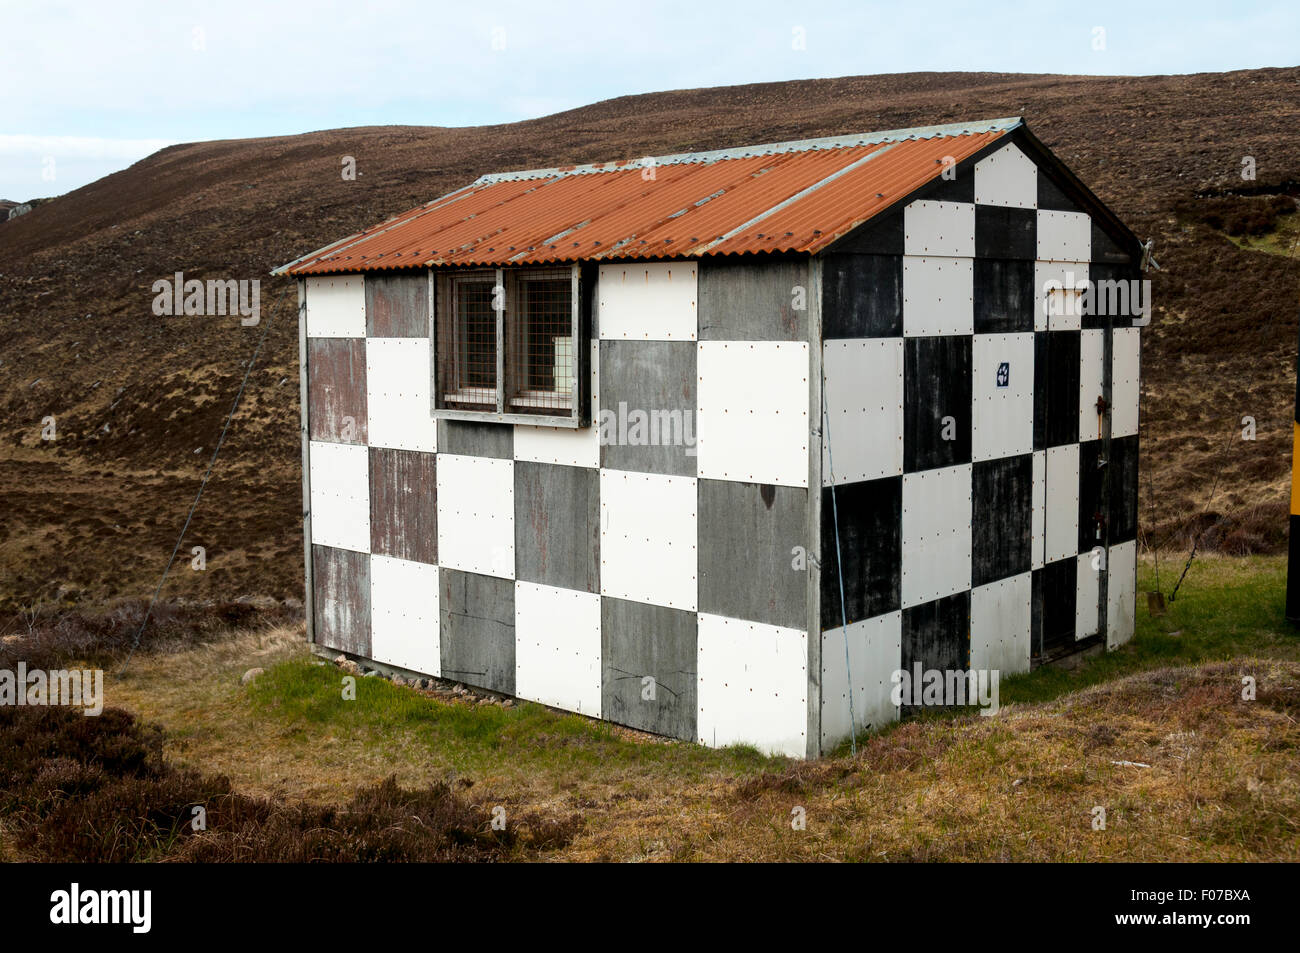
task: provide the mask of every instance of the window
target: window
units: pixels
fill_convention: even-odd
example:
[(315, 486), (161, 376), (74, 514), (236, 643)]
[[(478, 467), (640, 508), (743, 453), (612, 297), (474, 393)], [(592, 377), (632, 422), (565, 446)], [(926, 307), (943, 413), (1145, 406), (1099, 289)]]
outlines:
[(581, 426), (581, 351), (578, 347), (579, 323), (576, 267), (544, 269), (503, 269), (442, 274), (436, 279), (435, 378), (435, 416), (572, 426)]

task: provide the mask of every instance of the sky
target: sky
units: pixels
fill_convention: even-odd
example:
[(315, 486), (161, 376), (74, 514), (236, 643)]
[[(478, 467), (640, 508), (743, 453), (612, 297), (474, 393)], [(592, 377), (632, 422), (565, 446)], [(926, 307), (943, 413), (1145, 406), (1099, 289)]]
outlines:
[(405, 0), (282, 2), (263, 0), (64, 2), (53, 0), (0, 0), (0, 35), (8, 38), (0, 62), (0, 197), (17, 201), (69, 192), (176, 142), (280, 135), (341, 127), (391, 124), (468, 126), (532, 118), (618, 96), (665, 90), (837, 76), (935, 70), (1131, 75), (1204, 72), (1300, 64), (1300, 4), (1292, 0), (1101, 2), (838, 2), (623, 0), (619, 2), (409, 2)]

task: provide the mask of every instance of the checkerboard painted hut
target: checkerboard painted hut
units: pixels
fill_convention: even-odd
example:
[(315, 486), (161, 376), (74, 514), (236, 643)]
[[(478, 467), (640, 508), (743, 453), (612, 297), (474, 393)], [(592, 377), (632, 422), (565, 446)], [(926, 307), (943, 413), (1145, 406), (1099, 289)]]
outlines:
[(706, 745), (751, 744), (765, 751), (810, 758), (832, 749), (857, 731), (899, 718), (894, 673), (913, 670), (1022, 672), (1063, 652), (1128, 641), (1134, 628), (1138, 437), (1141, 246), (1133, 234), (1016, 118), (484, 176), (459, 190), (276, 269), (297, 279), (300, 305), (308, 635), (319, 653), (343, 653), (387, 671), (434, 676)]

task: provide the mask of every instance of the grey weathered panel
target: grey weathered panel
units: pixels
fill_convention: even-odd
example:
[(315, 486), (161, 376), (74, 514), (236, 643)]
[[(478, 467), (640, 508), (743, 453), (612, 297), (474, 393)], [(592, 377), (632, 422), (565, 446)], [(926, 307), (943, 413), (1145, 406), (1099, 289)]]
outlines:
[(806, 624), (807, 586), (803, 568), (793, 568), (795, 546), (807, 552), (812, 544), (806, 536), (807, 491), (803, 488), (702, 479), (698, 481), (699, 567), (699, 611), (752, 621), (803, 629)]
[(642, 730), (692, 741), (696, 739), (697, 711), (697, 615), (691, 612), (606, 597), (602, 599), (602, 718)]
[(517, 578), (525, 581), (589, 592), (599, 592), (599, 545), (600, 537), (599, 472), (593, 469), (518, 461), (514, 465), (515, 491), (515, 553)]
[(440, 658), (443, 677), (504, 694), (515, 694), (515, 587), (511, 580), (443, 568), (439, 570), (440, 596)]
[[(720, 261), (709, 259), (699, 264), (699, 340), (807, 341), (807, 299), (809, 283), (807, 260)], [(801, 302), (796, 301), (796, 288), (801, 288)]]
[[(696, 475), (695, 436), (697, 344), (691, 342), (608, 340), (600, 342), (600, 387), (601, 465), (607, 468), (683, 476)], [(638, 418), (650, 422), (638, 428)]]
[(365, 277), (367, 337), (429, 337), (428, 278), (424, 271), (398, 274)]
[(431, 564), (437, 563), (436, 494), (436, 455), (432, 453), (380, 448), (370, 448), (370, 509), (371, 549), (373, 553)]
[(315, 644), (362, 657), (371, 655), (370, 573), (369, 554), (316, 545), (312, 547), (312, 570)]
[(361, 339), (338, 338), (308, 340), (308, 414), (311, 439), (334, 442), (365, 444), (367, 439), (367, 390), (365, 341)]
[(438, 423), (438, 452), (483, 457), (509, 459), (513, 457), (513, 425), (506, 424), (440, 419)]

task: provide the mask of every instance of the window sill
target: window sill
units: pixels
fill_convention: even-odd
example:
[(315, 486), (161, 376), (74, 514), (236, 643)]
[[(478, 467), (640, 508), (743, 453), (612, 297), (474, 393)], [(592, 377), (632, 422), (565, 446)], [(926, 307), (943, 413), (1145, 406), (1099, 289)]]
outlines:
[(581, 420), (571, 414), (563, 415), (547, 415), (531, 413), (508, 412), (498, 413), (494, 410), (478, 410), (451, 408), (433, 408), (430, 415), (435, 419), (459, 420), (483, 423), (520, 424), (540, 427), (577, 429), (591, 425), (589, 421)]

